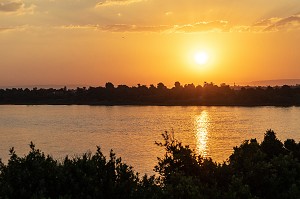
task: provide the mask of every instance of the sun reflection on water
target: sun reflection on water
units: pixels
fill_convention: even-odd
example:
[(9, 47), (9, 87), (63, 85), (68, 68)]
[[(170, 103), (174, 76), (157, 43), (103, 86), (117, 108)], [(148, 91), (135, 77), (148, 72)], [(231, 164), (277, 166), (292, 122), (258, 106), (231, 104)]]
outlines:
[(208, 112), (206, 111), (202, 111), (201, 114), (196, 116), (195, 119), (195, 128), (196, 135), (195, 135), (197, 143), (196, 144), (196, 152), (204, 157), (207, 157), (208, 153), (208, 148), (207, 144), (208, 140), (208, 135), (209, 119)]

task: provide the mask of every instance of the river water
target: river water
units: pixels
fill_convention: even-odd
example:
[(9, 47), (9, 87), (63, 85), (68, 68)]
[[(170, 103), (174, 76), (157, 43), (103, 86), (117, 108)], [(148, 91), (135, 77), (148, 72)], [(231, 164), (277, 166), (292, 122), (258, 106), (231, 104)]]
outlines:
[(157, 157), (163, 157), (164, 151), (153, 143), (162, 140), (161, 134), (166, 131), (174, 133), (175, 138), (190, 146), (195, 152), (218, 162), (225, 161), (233, 151), (233, 147), (241, 144), (245, 139), (256, 138), (261, 141), (267, 129), (273, 129), (281, 141), (291, 137), (298, 142), (300, 138), (300, 107), (221, 107), (189, 106), (185, 107), (177, 106), (77, 106), (31, 106), (1, 105), (0, 110), (0, 156), (3, 162), (7, 162), (9, 155), (9, 148), (14, 147), (18, 155), (22, 156), (28, 153), (30, 141), (33, 141), (37, 148), (61, 161), (67, 155), (74, 157), (89, 151), (96, 152), (96, 146), (100, 146), (104, 154), (108, 155), (111, 149), (128, 164), (133, 166), (135, 171), (142, 173), (154, 174), (153, 169), (157, 161)]

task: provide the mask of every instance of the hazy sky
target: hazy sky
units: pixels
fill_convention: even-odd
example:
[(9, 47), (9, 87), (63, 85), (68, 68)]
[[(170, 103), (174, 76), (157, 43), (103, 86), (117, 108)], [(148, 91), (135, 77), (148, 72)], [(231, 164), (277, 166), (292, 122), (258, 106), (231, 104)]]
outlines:
[[(300, 0), (159, 0), (0, 0), (0, 86), (57, 84), (62, 85), (78, 84), (83, 85), (103, 85), (109, 81), (118, 84), (135, 85), (139, 83), (148, 85), (163, 82), (167, 85), (172, 86), (174, 82), (201, 84), (205, 81), (220, 83), (246, 82), (258, 80), (275, 79), (293, 79), (300, 78)], [(195, 62), (194, 57), (197, 52), (205, 52), (208, 57), (207, 63), (200, 65)]]

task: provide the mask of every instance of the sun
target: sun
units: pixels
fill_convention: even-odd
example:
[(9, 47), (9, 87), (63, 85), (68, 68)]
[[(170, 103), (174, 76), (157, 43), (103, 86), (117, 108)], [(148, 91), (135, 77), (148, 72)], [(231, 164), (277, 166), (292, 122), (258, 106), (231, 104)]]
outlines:
[(207, 63), (209, 58), (207, 53), (203, 51), (201, 52), (196, 52), (194, 55), (194, 60), (196, 64), (203, 65)]

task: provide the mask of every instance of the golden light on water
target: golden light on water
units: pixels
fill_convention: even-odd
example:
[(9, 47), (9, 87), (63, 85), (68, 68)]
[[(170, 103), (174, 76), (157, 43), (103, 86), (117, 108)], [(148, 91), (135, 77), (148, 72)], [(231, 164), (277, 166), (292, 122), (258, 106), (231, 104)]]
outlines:
[(198, 115), (195, 117), (195, 121), (196, 135), (195, 135), (197, 143), (196, 144), (196, 152), (204, 157), (206, 157), (207, 156), (208, 148), (207, 144), (208, 140), (208, 133), (209, 121), (209, 117), (207, 111), (202, 111), (200, 115)]

